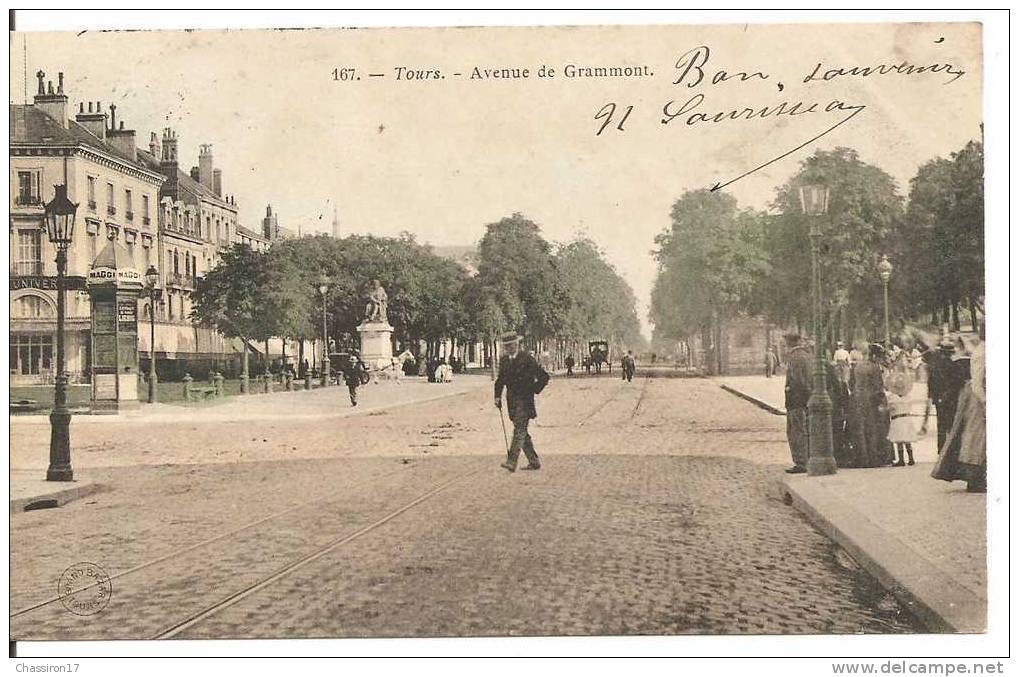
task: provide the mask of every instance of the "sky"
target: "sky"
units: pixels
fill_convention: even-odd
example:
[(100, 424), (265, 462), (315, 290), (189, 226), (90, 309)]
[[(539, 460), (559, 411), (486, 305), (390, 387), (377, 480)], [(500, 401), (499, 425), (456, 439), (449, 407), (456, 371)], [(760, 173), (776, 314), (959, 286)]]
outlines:
[[(197, 164), (198, 144), (211, 143), (227, 194), (236, 195), (242, 224), (256, 229), (268, 203), (290, 229), (330, 231), (335, 205), (342, 233), (415, 234), (420, 241), (443, 245), (476, 244), (488, 224), (519, 211), (539, 224), (548, 240), (563, 243), (581, 233), (594, 240), (635, 291), (644, 328), (656, 267), (652, 254), (655, 236), (669, 226), (669, 208), (684, 192), (726, 182), (793, 149), (840, 122), (854, 109), (824, 112), (832, 100), (866, 107), (828, 134), (725, 187), (744, 206), (766, 208), (774, 192), (812, 151), (848, 145), (895, 177), (904, 195), (919, 164), (948, 154), (980, 135), (982, 71), (979, 24), (845, 24), (411, 29), (362, 29), (45, 33), (17, 33), (11, 40), (11, 103), (23, 102), (26, 72), (30, 98), (40, 69), (52, 80), (63, 70), (72, 112), (80, 101), (116, 102), (118, 118), (138, 132), (138, 146), (147, 147), (149, 133), (171, 125), (178, 134), (182, 169)], [(820, 62), (820, 75), (831, 69), (902, 64), (950, 64), (962, 77), (939, 72), (844, 75), (804, 82)], [(687, 123), (690, 116), (799, 103), (801, 112), (816, 102), (815, 113)], [(646, 77), (565, 78), (565, 65), (639, 68)], [(530, 78), (469, 78), (474, 69), (528, 68)], [(440, 71), (440, 79), (397, 79), (397, 68)], [(665, 104), (675, 113), (697, 95), (704, 97), (696, 107), (662, 125)], [(612, 102), (617, 107), (601, 135), (596, 115)], [(695, 85), (696, 67), (675, 83), (691, 59), (703, 69), (703, 80)], [(355, 68), (354, 80), (335, 80), (334, 69)], [(555, 70), (554, 77), (537, 77), (542, 64)]]

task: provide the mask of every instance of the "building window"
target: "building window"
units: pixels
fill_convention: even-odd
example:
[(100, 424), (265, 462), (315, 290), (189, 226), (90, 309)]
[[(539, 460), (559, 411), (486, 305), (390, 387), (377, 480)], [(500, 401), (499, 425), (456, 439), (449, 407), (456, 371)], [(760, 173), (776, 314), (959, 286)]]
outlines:
[(116, 214), (115, 193), (113, 183), (107, 183), (107, 213), (111, 215)]
[[(52, 338), (51, 334), (10, 334), (10, 369), (12, 375), (36, 375), (50, 373), (53, 354)], [(36, 297), (23, 297), (24, 300), (33, 299), (42, 302)]]
[(133, 206), (132, 191), (129, 189), (125, 189), (125, 217), (128, 221), (133, 220)]
[(144, 226), (150, 224), (150, 200), (149, 195), (143, 193), (142, 200), (142, 220)]
[(88, 206), (90, 210), (95, 211), (96, 207), (96, 177), (92, 176), (88, 176)]
[(24, 206), (35, 206), (42, 205), (41, 192), (40, 193), (41, 172), (36, 170), (29, 171), (18, 171), (18, 191), (16, 201), (17, 205)]
[(43, 275), (42, 252), (42, 230), (37, 228), (30, 229), (19, 229), (17, 236), (17, 246), (15, 266), (15, 275)]
[(21, 319), (37, 319), (50, 317), (54, 317), (54, 312), (51, 306), (47, 301), (40, 297), (35, 295), (26, 295), (20, 297), (14, 301), (11, 311), (11, 317)]
[(179, 260), (178, 251), (175, 249), (173, 253), (173, 270), (175, 275), (179, 275)]

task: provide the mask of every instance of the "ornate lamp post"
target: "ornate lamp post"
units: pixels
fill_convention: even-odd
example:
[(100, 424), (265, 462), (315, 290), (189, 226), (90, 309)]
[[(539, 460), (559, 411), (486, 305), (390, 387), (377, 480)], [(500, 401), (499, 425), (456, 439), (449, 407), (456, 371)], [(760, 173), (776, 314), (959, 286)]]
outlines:
[(815, 363), (811, 393), (808, 403), (809, 427), (809, 454), (807, 468), (809, 475), (827, 475), (836, 473), (836, 463), (833, 452), (833, 442), (831, 421), (833, 405), (828, 393), (821, 306), (822, 298), (820, 269), (818, 261), (821, 219), (828, 211), (830, 191), (826, 185), (806, 185), (799, 188), (799, 195), (803, 211), (810, 219), (813, 318), (815, 350)]
[(884, 318), (885, 340), (885, 348), (890, 350), (891, 344), (890, 333), (889, 310), (889, 297), (888, 286), (893, 267), (886, 255), (883, 255), (877, 266), (877, 270), (883, 283), (884, 299)]
[(65, 371), (64, 328), (65, 323), (67, 251), (72, 241), (77, 205), (68, 199), (66, 185), (55, 185), (55, 197), (44, 207), (48, 239), (56, 246), (57, 282), (57, 310), (56, 367), (54, 406), (50, 415), (51, 431), (50, 455), (46, 478), (49, 481), (73, 481), (73, 476), (70, 455), (70, 434), (69, 427), (71, 414), (67, 407), (67, 393), (68, 377)]
[(322, 298), (322, 325), (323, 357), (321, 363), (321, 386), (326, 388), (329, 384), (330, 376), (330, 366), (327, 321), (327, 313), (326, 304), (329, 281), (325, 274), (322, 274), (318, 288)]
[(150, 296), (149, 317), (150, 315), (150, 360), (148, 378), (148, 403), (156, 403), (156, 391), (157, 375), (155, 363), (155, 327), (156, 297), (157, 287), (159, 280), (158, 272), (154, 265), (150, 265), (147, 270), (145, 276)]

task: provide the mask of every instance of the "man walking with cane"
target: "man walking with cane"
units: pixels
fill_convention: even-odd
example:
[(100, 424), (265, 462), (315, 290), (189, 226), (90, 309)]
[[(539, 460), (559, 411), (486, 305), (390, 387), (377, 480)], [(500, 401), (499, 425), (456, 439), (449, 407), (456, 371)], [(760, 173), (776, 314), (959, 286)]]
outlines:
[(537, 416), (535, 404), (535, 395), (541, 392), (549, 382), (549, 375), (530, 354), (520, 349), (520, 338), (514, 331), (503, 335), (500, 340), (504, 353), (500, 361), (498, 375), (495, 384), (495, 404), (502, 416), (502, 389), (506, 388), (509, 417), (513, 424), (513, 436), (507, 452), (507, 459), (501, 466), (510, 472), (515, 472), (520, 452), (523, 451), (528, 461), (527, 470), (539, 470), (541, 464), (528, 431), (529, 421)]

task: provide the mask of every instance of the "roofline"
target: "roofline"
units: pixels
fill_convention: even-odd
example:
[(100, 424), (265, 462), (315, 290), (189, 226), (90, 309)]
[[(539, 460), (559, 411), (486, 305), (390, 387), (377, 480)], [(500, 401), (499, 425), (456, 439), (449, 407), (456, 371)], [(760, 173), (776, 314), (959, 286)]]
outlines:
[[(125, 173), (132, 173), (148, 179), (158, 187), (167, 179), (163, 174), (154, 172), (138, 164), (132, 163), (128, 160), (111, 154), (80, 141), (72, 144), (63, 143), (59, 144), (46, 144), (18, 141), (10, 144), (11, 155), (19, 156), (28, 155), (21, 153), (14, 153), (14, 149), (34, 149), (76, 151), (88, 159), (98, 160), (102, 163), (114, 165)], [(85, 154), (91, 153), (95, 158), (88, 158)]]

